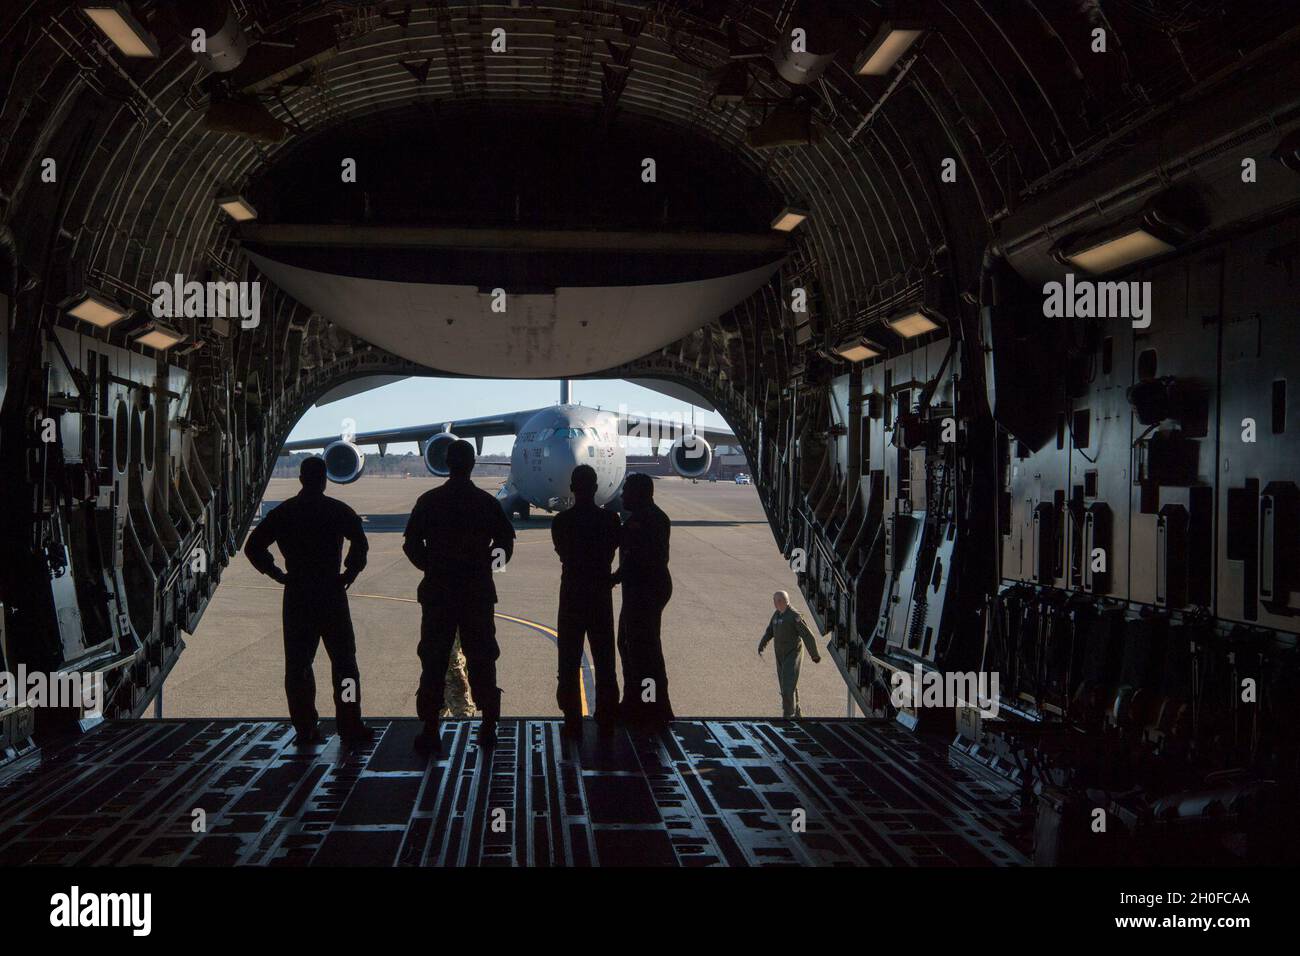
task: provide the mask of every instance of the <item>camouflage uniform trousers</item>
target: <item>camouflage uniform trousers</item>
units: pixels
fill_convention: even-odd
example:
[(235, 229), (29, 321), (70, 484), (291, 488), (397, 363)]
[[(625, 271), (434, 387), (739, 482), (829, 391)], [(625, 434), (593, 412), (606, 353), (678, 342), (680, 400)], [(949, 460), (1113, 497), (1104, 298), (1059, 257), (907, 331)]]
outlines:
[(472, 717), (476, 709), (469, 685), (466, 660), (462, 651), (459, 636), (454, 642), (445, 681), (445, 701), (440, 716), (445, 718)]

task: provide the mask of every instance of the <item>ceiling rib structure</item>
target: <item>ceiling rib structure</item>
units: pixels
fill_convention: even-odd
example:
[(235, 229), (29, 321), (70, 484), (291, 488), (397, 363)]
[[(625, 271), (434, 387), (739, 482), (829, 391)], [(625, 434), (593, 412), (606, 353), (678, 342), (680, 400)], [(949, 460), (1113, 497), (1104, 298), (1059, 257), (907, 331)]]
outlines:
[[(601, 68), (628, 21), (640, 25), (616, 111), (648, 116), (701, 133), (726, 145), (788, 197), (811, 201), (814, 213), (793, 257), (792, 275), (815, 269), (825, 321), (849, 326), (929, 274), (940, 272), (961, 291), (976, 280), (960, 273), (959, 249), (986, 241), (989, 230), (1028, 194), (1122, 144), (1123, 123), (1230, 67), (1247, 43), (1263, 44), (1276, 17), (1233, 18), (1234, 45), (1217, 36), (1211, 14), (1196, 18), (1197, 4), (1180, 5), (1182, 18), (1159, 18), (1160, 4), (1125, 3), (1067, 16), (1048, 3), (1013, 18), (996, 3), (935, 4), (937, 30), (923, 41), (900, 84), (869, 87), (838, 59), (816, 84), (813, 109), (821, 141), (810, 147), (761, 151), (746, 146), (746, 130), (790, 92), (780, 80), (757, 70), (749, 96), (756, 104), (710, 106), (704, 74), (729, 62), (723, 23), (731, 23), (745, 47), (768, 51), (790, 20), (793, 4), (414, 5), (400, 21), (383, 16), (383, 5), (303, 4), (301, 12), (276, 19), (274, 4), (246, 30), (272, 38), (322, 18), (339, 40), (319, 62), (258, 90), (268, 112), (292, 131), (278, 144), (205, 130), (205, 76), (186, 49), (174, 49), (146, 71), (134, 63), (129, 83), (115, 73), (104, 45), (77, 10), (21, 19), (9, 28), (10, 50), (29, 43), (25, 58), (48, 48), (55, 56), (13, 78), (8, 109), (19, 127), (74, 135), (59, 122), (105, 85), (97, 121), (78, 123), (86, 162), (77, 162), (65, 209), (77, 227), (68, 253), (128, 295), (145, 290), (155, 275), (201, 263), (239, 261), (229, 228), (211, 202), (214, 185), (244, 183), (302, 135), (356, 123), (394, 106), (425, 103), (433, 123), (440, 101), (538, 99), (605, 111)], [(1096, 28), (1106, 29), (1117, 54), (1103, 59), (1061, 55)], [(471, 23), (486, 36), (495, 28), (506, 30), (506, 53), (473, 53), (463, 40)], [(0, 161), (10, 169), (24, 166), (41, 138), (18, 136), (8, 142)], [(959, 184), (943, 184), (930, 172), (952, 157), (964, 173)], [(429, 60), (423, 83), (402, 64), (420, 56)]]

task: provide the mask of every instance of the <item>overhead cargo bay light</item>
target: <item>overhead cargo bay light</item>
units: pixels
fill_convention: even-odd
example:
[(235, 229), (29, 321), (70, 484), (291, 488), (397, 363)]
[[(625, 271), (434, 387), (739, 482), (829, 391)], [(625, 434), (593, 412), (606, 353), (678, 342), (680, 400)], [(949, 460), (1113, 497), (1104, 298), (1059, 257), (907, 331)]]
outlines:
[(135, 344), (146, 346), (159, 351), (165, 351), (185, 341), (186, 336), (172, 327), (161, 322), (154, 321), (133, 335)]
[(125, 56), (136, 58), (157, 58), (160, 54), (158, 43), (151, 33), (138, 22), (125, 2), (82, 4), (82, 10), (88, 17)]
[(903, 24), (891, 21), (887, 21), (882, 24), (857, 60), (855, 71), (858, 76), (882, 76), (888, 73), (921, 36), (924, 30), (915, 24)]
[(60, 308), (76, 318), (100, 328), (108, 328), (126, 318), (132, 311), (97, 290), (86, 287), (80, 292), (66, 299), (60, 304)]
[(771, 228), (778, 231), (791, 232), (803, 223), (807, 218), (809, 214), (808, 210), (797, 207), (785, 207), (772, 221)]
[(1074, 250), (1062, 249), (1062, 256), (1068, 263), (1093, 274), (1103, 274), (1154, 256), (1172, 251), (1174, 246), (1140, 227), (1126, 229), (1108, 239), (1089, 239), (1075, 246)]
[(250, 221), (257, 219), (257, 213), (254, 207), (241, 195), (229, 195), (217, 199), (216, 204), (232, 219), (238, 222)]
[(939, 329), (940, 325), (919, 309), (909, 309), (899, 313), (887, 320), (887, 324), (896, 333), (905, 338), (909, 339)]
[(1180, 222), (1153, 203), (1140, 216), (1063, 241), (1055, 252), (1056, 258), (1064, 264), (1071, 265), (1091, 274), (1104, 274), (1174, 250), (1187, 237), (1188, 229)]
[(835, 352), (841, 357), (852, 362), (859, 362), (880, 356), (883, 350), (881, 346), (861, 336), (854, 336), (843, 341), (835, 348)]

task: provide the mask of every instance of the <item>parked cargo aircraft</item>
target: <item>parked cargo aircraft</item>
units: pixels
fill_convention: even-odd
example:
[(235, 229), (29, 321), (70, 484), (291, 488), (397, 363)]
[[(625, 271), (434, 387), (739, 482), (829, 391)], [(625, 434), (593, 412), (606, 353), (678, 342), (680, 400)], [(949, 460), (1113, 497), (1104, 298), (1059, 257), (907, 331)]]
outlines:
[(712, 462), (712, 443), (736, 443), (736, 436), (727, 430), (693, 426), (689, 423), (622, 414), (572, 403), (567, 381), (563, 383), (560, 403), (551, 407), (346, 435), (290, 441), (284, 445), (284, 451), (321, 449), (330, 480), (343, 484), (355, 481), (364, 473), (365, 459), (361, 446), (377, 446), (382, 454), (392, 442), (418, 442), (426, 469), (435, 476), (446, 477), (446, 451), (458, 438), (473, 439), (481, 450), (483, 437), (515, 435), (509, 476), (497, 495), (505, 512), (528, 518), (531, 506), (552, 512), (571, 506), (570, 474), (579, 463), (595, 468), (599, 482), (596, 504), (619, 509), (626, 470), (627, 438), (673, 439), (670, 458), (675, 473), (688, 479), (706, 475)]

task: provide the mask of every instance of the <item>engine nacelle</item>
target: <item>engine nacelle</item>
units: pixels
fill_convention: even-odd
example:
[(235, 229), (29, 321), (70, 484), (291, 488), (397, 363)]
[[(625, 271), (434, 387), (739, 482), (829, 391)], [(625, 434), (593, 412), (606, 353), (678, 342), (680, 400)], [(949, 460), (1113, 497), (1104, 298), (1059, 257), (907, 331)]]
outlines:
[(694, 434), (687, 434), (673, 443), (669, 453), (671, 464), (677, 475), (684, 478), (697, 478), (707, 473), (712, 463), (712, 448), (702, 436)]
[(323, 450), (322, 455), (326, 465), (326, 474), (330, 481), (341, 484), (347, 484), (356, 481), (363, 473), (365, 465), (365, 456), (356, 445), (343, 439), (330, 444)]
[(439, 477), (446, 477), (450, 474), (446, 462), (447, 451), (452, 443), (458, 440), (457, 436), (448, 431), (432, 436), (425, 445), (423, 455), (425, 467), (433, 475)]

